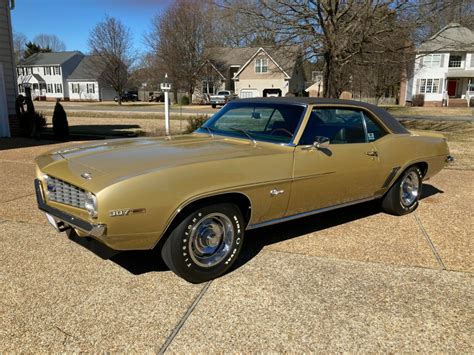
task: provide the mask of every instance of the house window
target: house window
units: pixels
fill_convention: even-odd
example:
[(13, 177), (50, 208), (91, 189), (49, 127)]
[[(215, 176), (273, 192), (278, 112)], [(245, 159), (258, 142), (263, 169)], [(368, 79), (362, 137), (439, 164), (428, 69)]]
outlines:
[(204, 80), (202, 83), (202, 93), (205, 94), (211, 94), (215, 93), (214, 87), (214, 83), (215, 82), (211, 81)]
[(52, 93), (53, 91), (53, 85), (51, 84), (47, 84), (47, 93)]
[(424, 57), (423, 64), (425, 67), (436, 68), (440, 67), (441, 65), (441, 54), (431, 54)]
[(95, 85), (93, 84), (86, 84), (87, 86), (87, 93), (90, 94), (94, 94), (95, 92)]
[(77, 94), (78, 94), (80, 90), (79, 85), (81, 84), (73, 84), (75, 83), (71, 84), (72, 88), (72, 93)]
[(266, 73), (268, 70), (268, 59), (264, 58), (260, 58), (262, 59), (256, 59), (255, 66), (256, 73)]
[(319, 71), (312, 71), (312, 82), (316, 83), (317, 82), (321, 82), (323, 81), (323, 77), (321, 72)]
[(54, 71), (54, 75), (59, 75), (61, 74), (60, 67), (53, 67)]
[(44, 75), (51, 75), (51, 67), (45, 67), (43, 68), (44, 70)]
[(452, 68), (460, 68), (462, 63), (462, 56), (460, 55), (450, 55), (449, 60), (449, 67)]
[(419, 93), (423, 94), (428, 93), (438, 93), (440, 88), (440, 79), (420, 79)]
[(19, 86), (18, 84), (18, 92), (20, 93), (24, 93), (25, 92), (24, 87), (21, 83)]
[(54, 84), (55, 89), (55, 93), (62, 93), (62, 84)]

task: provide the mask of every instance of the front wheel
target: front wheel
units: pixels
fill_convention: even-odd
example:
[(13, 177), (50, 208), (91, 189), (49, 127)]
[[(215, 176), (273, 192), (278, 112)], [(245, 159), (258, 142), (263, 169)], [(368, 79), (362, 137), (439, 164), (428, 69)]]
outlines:
[(396, 215), (403, 215), (412, 212), (417, 208), (421, 194), (422, 186), (422, 181), (423, 175), (420, 169), (416, 166), (412, 166), (405, 171), (397, 180), (383, 198), (382, 207), (388, 213)]
[(227, 202), (194, 209), (175, 227), (163, 245), (161, 253), (165, 263), (175, 274), (192, 283), (198, 283), (208, 281), (224, 274), (234, 263), (242, 247), (244, 235), (244, 222), (240, 209), (236, 206)]
[(212, 106), (211, 104), (212, 108), (216, 108), (216, 104), (212, 104)]

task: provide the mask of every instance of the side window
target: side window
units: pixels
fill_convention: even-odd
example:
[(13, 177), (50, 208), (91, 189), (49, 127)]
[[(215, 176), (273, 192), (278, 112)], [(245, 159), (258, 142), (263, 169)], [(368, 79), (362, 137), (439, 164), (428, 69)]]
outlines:
[(374, 121), (370, 116), (365, 113), (363, 113), (364, 119), (366, 123), (367, 131), (367, 137), (369, 142), (375, 141), (387, 134), (386, 133), (379, 125), (379, 124)]
[(343, 144), (366, 143), (366, 138), (364, 124), (364, 117), (363, 113), (357, 110), (332, 108), (314, 108), (311, 114), (299, 143), (301, 145), (308, 145), (313, 144), (316, 136), (321, 136), (329, 138), (331, 144)]

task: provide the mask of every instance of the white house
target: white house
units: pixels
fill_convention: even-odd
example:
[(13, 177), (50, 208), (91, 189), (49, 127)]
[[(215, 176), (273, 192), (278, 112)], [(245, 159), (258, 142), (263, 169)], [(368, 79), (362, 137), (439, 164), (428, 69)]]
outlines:
[(25, 86), (29, 85), (31, 89), (33, 98), (37, 98), (40, 100), (51, 100), (60, 99), (69, 100), (69, 92), (67, 83), (67, 79), (78, 65), (84, 56), (80, 51), (73, 51), (71, 52), (62, 52), (36, 53), (27, 58), (22, 60), (17, 64), (18, 86), (18, 90), (21, 94), (25, 92)]
[(67, 82), (69, 94), (69, 99), (72, 101), (94, 101), (113, 100), (116, 95), (116, 91), (103, 83), (101, 79), (104, 69), (99, 56), (85, 56), (69, 77), (67, 78)]
[(425, 106), (441, 106), (444, 100), (450, 105), (462, 105), (467, 106), (470, 99), (474, 97), (474, 32), (467, 28), (452, 22), (419, 46), (415, 61), (414, 75), (409, 81), (407, 88), (407, 100), (411, 101), (414, 95), (423, 94), (425, 98)]
[(0, 0), (0, 137), (9, 137), (17, 131), (19, 127), (18, 121), (16, 118), (15, 106), (16, 90), (15, 63), (13, 49), (11, 21), (10, 11), (14, 6), (13, 0)]

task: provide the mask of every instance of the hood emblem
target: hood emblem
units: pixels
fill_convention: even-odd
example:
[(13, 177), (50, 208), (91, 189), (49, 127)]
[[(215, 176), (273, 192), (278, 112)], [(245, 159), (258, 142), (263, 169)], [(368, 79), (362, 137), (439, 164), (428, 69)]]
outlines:
[(87, 180), (91, 180), (92, 179), (92, 175), (90, 173), (86, 172), (84, 173), (83, 174), (82, 172), (81, 177)]

